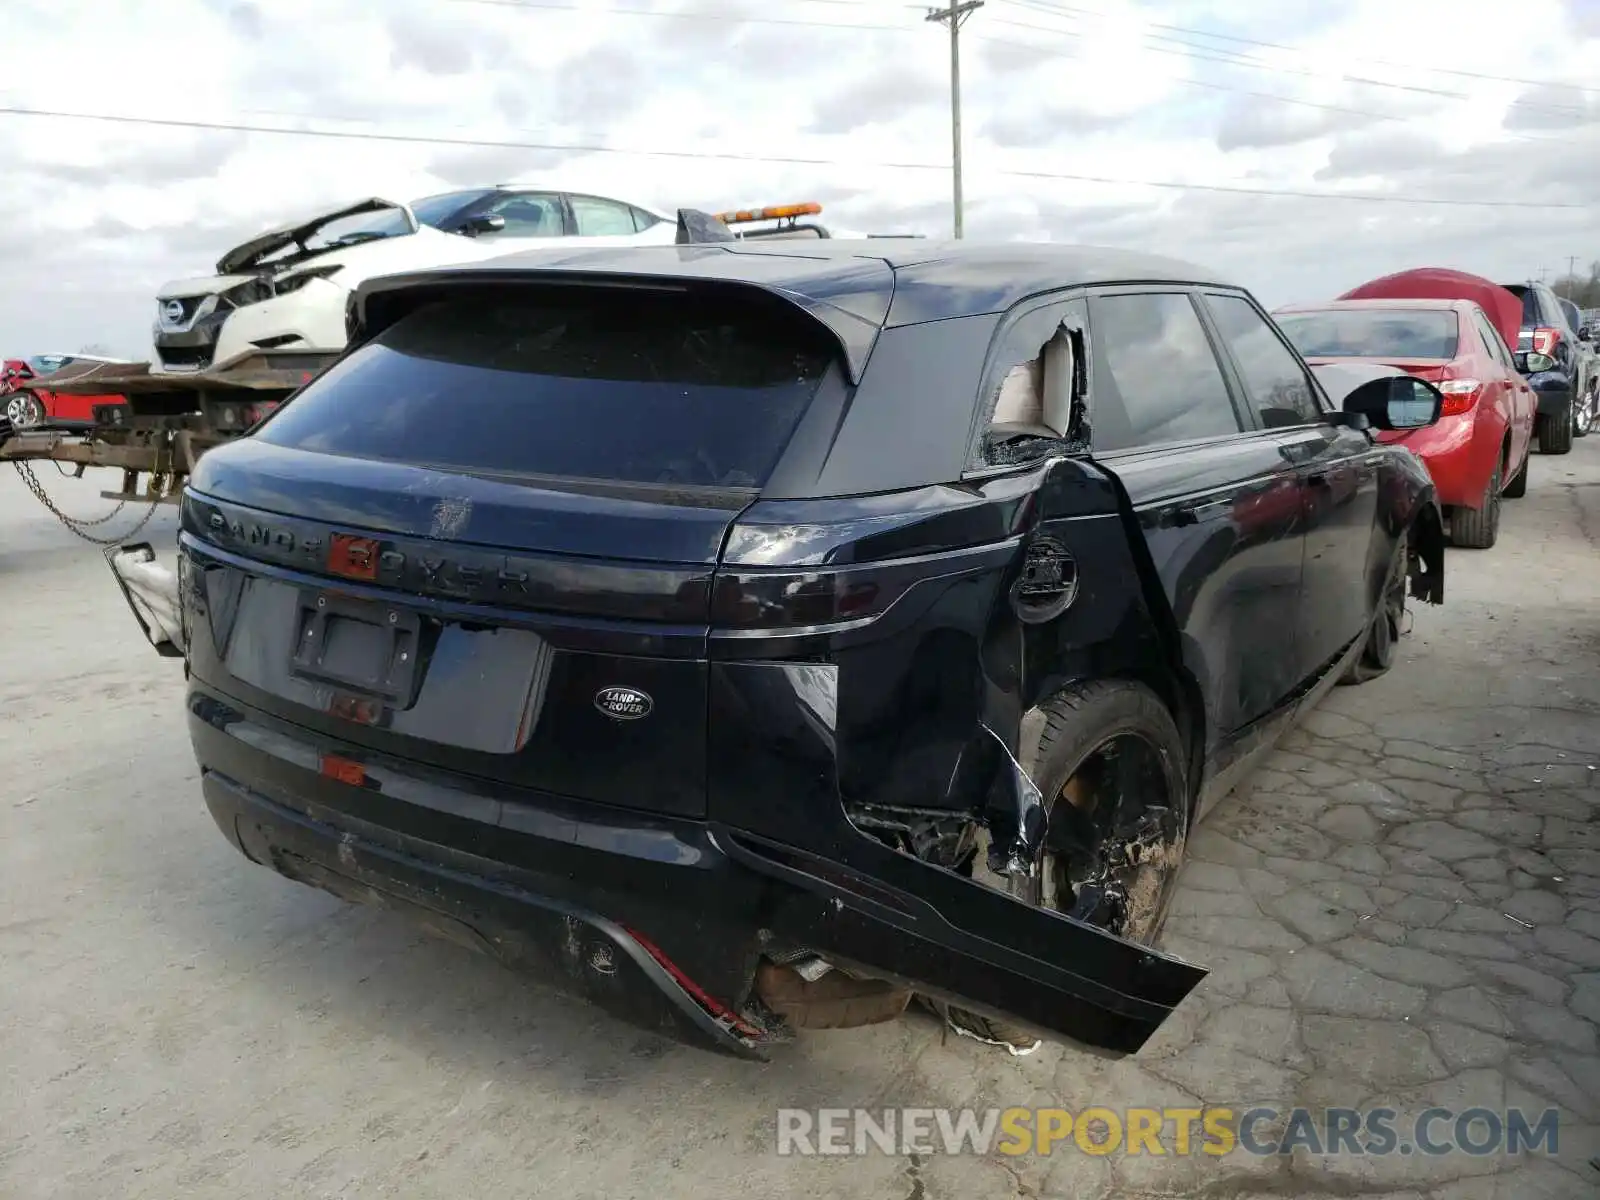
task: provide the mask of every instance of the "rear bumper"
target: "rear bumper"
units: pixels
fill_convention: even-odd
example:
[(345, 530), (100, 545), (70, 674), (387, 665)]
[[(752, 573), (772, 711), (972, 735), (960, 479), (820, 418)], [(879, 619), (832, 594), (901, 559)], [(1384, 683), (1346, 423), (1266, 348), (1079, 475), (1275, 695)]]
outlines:
[[(760, 1057), (764, 1045), (787, 1032), (750, 1002), (762, 958), (816, 951), (832, 962), (995, 1016), (1021, 1022), (1052, 1038), (1078, 1041), (1119, 1053), (1135, 1052), (1206, 974), (1200, 968), (1130, 946), (1125, 970), (1115, 940), (961, 880), (1016, 928), (981, 932), (952, 925), (925, 896), (805, 851), (713, 822), (626, 811), (432, 773), (334, 744), (191, 682), (189, 725), (207, 802), (223, 833), (252, 861), (347, 898), (406, 909), (436, 929), (515, 966), (524, 966), (637, 1025), (729, 1053)], [(1036, 937), (1036, 953), (1019, 950), (1004, 937), (1037, 922), (1059, 943)], [(917, 874), (931, 878), (949, 874), (920, 866)]]
[(438, 934), (517, 968), (537, 970), (636, 1026), (741, 1057), (761, 1057), (759, 1031), (741, 1031), (703, 1007), (633, 933), (609, 918), (553, 895), (552, 879), (500, 870), (495, 878), (423, 857), (420, 845), (403, 849), (361, 836), (346, 825), (324, 821), (271, 801), (213, 770), (202, 772), (203, 796), (214, 820), (231, 843), (252, 861), (348, 900), (397, 910)]
[(1528, 382), (1537, 396), (1537, 413), (1542, 416), (1554, 414), (1565, 415), (1572, 405), (1573, 391), (1571, 383), (1566, 377), (1553, 372), (1548, 372), (1528, 377)]
[[(656, 946), (698, 988), (736, 1010), (747, 996), (763, 941), (757, 914), (767, 907), (764, 880), (731, 864), (702, 824), (517, 804), (514, 814), (493, 797), (406, 773), (393, 764), (368, 761), (360, 767), (284, 724), (196, 689), (189, 697), (189, 724), (207, 804), (224, 835), (251, 860), (289, 877), (352, 900), (401, 909), (442, 934), (588, 998), (626, 1021), (699, 1045), (746, 1056), (756, 1054), (761, 1040), (698, 1002), (644, 946)], [(346, 772), (343, 780), (329, 776), (334, 761)], [(352, 767), (365, 773), (359, 784), (349, 780)], [(727, 912), (750, 914), (750, 919), (725, 920)]]
[(1477, 509), (1483, 505), (1494, 468), (1500, 457), (1501, 435), (1478, 410), (1466, 413), (1442, 417), (1435, 425), (1403, 433), (1386, 433), (1379, 436), (1382, 442), (1404, 446), (1423, 461), (1435, 485), (1438, 504), (1444, 506)]

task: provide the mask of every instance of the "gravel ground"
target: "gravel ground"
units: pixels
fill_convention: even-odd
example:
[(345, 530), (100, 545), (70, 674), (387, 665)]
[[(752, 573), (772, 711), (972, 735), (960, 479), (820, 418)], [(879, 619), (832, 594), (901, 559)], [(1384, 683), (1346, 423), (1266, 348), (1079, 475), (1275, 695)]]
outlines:
[[(383, 913), (345, 905), (248, 864), (221, 839), (203, 808), (180, 715), (180, 670), (143, 647), (96, 550), (71, 537), (0, 467), (0, 749), (7, 783), (0, 790), (0, 1195), (7, 1197), (570, 1197), (868, 1196), (922, 1200), (980, 1196), (1351, 1196), (1472, 1200), (1595, 1197), (1600, 1176), (1600, 909), (1600, 437), (1562, 458), (1535, 457), (1529, 496), (1507, 504), (1500, 546), (1449, 553), (1447, 606), (1418, 612), (1395, 671), (1365, 688), (1341, 688), (1197, 834), (1165, 942), (1213, 972), (1140, 1057), (1113, 1061), (1052, 1045), (1022, 1060), (952, 1037), (921, 1015), (873, 1029), (806, 1037), (759, 1066), (665, 1044)], [(774, 1113), (782, 1106), (1207, 1105), (1559, 1108), (1563, 1118), (1555, 1156), (1106, 1156), (778, 1158)], [(51, 494), (76, 515), (103, 508), (96, 483), (46, 474)], [(164, 512), (149, 530), (168, 550), (174, 523)]]

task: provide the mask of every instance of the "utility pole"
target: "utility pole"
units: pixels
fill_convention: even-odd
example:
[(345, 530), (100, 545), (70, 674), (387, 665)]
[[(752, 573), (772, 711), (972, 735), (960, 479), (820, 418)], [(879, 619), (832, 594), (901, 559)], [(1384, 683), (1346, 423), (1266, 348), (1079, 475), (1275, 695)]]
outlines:
[(1542, 284), (1546, 282), (1549, 270), (1548, 267), (1541, 266), (1538, 270), (1539, 272), (1539, 282)]
[(960, 108), (960, 70), (959, 31), (966, 17), (984, 5), (987, 0), (950, 0), (947, 9), (929, 9), (926, 19), (931, 22), (948, 23), (950, 36), (953, 217), (953, 232), (956, 239), (963, 238), (962, 143)]
[(1569, 293), (1569, 300), (1576, 287), (1576, 265), (1577, 256), (1573, 255), (1569, 255), (1569, 270), (1567, 274)]

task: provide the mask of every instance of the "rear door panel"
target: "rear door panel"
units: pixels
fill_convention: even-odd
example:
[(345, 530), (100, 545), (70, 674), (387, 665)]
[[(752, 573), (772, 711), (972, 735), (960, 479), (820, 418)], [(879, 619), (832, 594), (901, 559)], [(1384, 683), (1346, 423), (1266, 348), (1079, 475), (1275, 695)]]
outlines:
[(1204, 303), (1255, 423), (1274, 429), (1279, 451), (1300, 482), (1303, 567), (1298, 595), (1283, 602), (1275, 618), (1295, 628), (1289, 671), (1295, 688), (1318, 675), (1363, 630), (1372, 600), (1369, 587), (1375, 560), (1387, 565), (1387, 548), (1377, 535), (1378, 467), (1383, 455), (1365, 433), (1329, 424), (1323, 418), (1323, 404), (1303, 360), (1270, 318), (1242, 294), (1206, 291)]
[(1120, 480), (1133, 508), (1178, 631), (1184, 662), (1201, 690), (1210, 745), (1217, 747), (1279, 707), (1297, 685), (1294, 613), (1302, 581), (1304, 480), (1289, 443), (1276, 433), (1259, 431), (1218, 333), (1198, 293), (1191, 295), (1197, 343), (1180, 359), (1166, 337), (1162, 344), (1168, 360), (1162, 377), (1150, 375), (1133, 355), (1124, 354), (1122, 366), (1107, 352), (1112, 308), (1127, 292), (1109, 290), (1091, 301), (1091, 335), (1094, 344), (1096, 429), (1105, 430), (1108, 402), (1130, 413), (1151, 403), (1150, 397), (1127, 393), (1144, 388), (1151, 396), (1171, 392), (1164, 376), (1195, 379), (1178, 397), (1203, 394), (1212, 408), (1228, 407), (1233, 433), (1183, 443), (1163, 442), (1159, 426), (1135, 449), (1096, 453), (1096, 460)]
[(1292, 617), (1300, 596), (1305, 542), (1302, 522), (1303, 480), (1295, 461), (1293, 440), (1265, 432), (1183, 447), (1171, 447), (1105, 457), (1100, 461), (1125, 487), (1180, 634), (1184, 659), (1207, 702), (1207, 728), (1221, 741), (1272, 711), (1299, 682)]
[(1297, 607), (1299, 627), (1297, 666), (1301, 678), (1311, 678), (1331, 662), (1363, 631), (1374, 598), (1370, 584), (1379, 565), (1387, 565), (1394, 537), (1378, 526), (1379, 470), (1384, 454), (1363, 432), (1327, 425), (1298, 431), (1291, 448), (1302, 466), (1305, 487), (1305, 564), (1301, 595)]

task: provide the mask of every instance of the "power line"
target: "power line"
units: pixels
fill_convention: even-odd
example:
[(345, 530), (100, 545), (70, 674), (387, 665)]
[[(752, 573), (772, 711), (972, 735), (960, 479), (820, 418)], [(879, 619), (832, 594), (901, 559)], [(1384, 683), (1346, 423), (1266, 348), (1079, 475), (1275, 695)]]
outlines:
[[(1364, 59), (1353, 60), (1410, 71), (1422, 71), (1493, 82), (1512, 83), (1535, 87), (1550, 86), (1568, 86), (1577, 91), (1600, 93), (1599, 89), (1549, 80), (1538, 80), (1405, 62), (1374, 58)], [(1190, 27), (1146, 20), (1147, 27), (1223, 41), (1309, 56), (1312, 52), (1300, 47)], [(1113, 15), (1100, 10), (1093, 10), (1047, 0), (1003, 0), (1039, 11), (1058, 12), (1075, 16), (1094, 16), (1105, 17)]]
[(1021, 170), (1006, 170), (993, 173), (1012, 177), (1063, 180), (1107, 184), (1131, 185), (1162, 189), (1271, 197), (1278, 197), (1460, 207), (1588, 209), (1593, 205), (1578, 203), (1552, 203), (1548, 205), (1515, 201), (1480, 201), (1450, 198), (1428, 198), (1350, 193), (1318, 192), (1290, 189), (1274, 189), (1130, 179), (1076, 174), (1069, 175)]
[[(618, 16), (753, 23), (854, 30), (912, 32), (915, 26), (832, 22), (687, 11), (620, 8), (597, 9), (553, 0), (446, 0), (453, 3), (502, 8), (580, 12), (590, 15)], [(1290, 105), (1387, 121), (1410, 119), (1400, 114), (1376, 112), (1175, 76), (1168, 76), (1187, 85), (1208, 90), (1225, 91)], [(1320, 78), (1316, 72), (1272, 65), (1239, 56), (1219, 57), (1152, 45), (1153, 51), (1220, 63)], [(998, 0), (1035, 11), (1077, 18), (1075, 14), (1105, 15), (1061, 5), (1049, 6), (1037, 0)], [(1076, 31), (997, 18), (996, 23), (1020, 29), (1077, 39), (1084, 35)], [(1374, 86), (1388, 86), (1471, 100), (1470, 95), (1372, 82)], [(863, 0), (798, 0), (804, 3), (859, 7)], [(1535, 135), (1508, 133), (1508, 137), (1527, 142), (1552, 142), (1560, 139)], [(1024, 48), (1018, 43), (980, 35), (981, 40)], [(1186, 47), (1191, 44), (1173, 39), (1161, 39)], [(1181, 28), (1151, 23), (1152, 27)], [(1573, 112), (1580, 110), (1563, 108), (1556, 111)]]
[[(1358, 85), (1443, 98), (1470, 101), (1483, 99), (1470, 93), (1416, 84), (1404, 84), (1341, 73), (1331, 75), (1309, 69), (1271, 63), (1220, 47), (1197, 45), (1184, 39), (1148, 33), (1141, 36), (1149, 51), (1280, 74), (1290, 74), (1315, 79), (1332, 79)], [(1063, 6), (1045, 5), (1036, 0), (1004, 0), (1014, 5), (1035, 12), (1077, 20), (1077, 15)], [(1517, 99), (1509, 102), (1511, 106), (1570, 115), (1588, 115), (1589, 109), (1563, 105), (1554, 105)], [(1078, 30), (1036, 25), (996, 18), (996, 22), (1024, 29), (1077, 39), (1085, 36)], [(1079, 10), (1091, 16), (1103, 16), (1107, 14)]]
[[(1242, 95), (1289, 105), (1383, 121), (1410, 121), (1412, 116), (1332, 104), (1201, 80), (1182, 75), (1162, 75), (1161, 77), (1182, 86)], [(1041, 49), (1035, 44), (983, 35), (973, 35), (980, 40), (998, 45), (1037, 52)], [(1502, 131), (1502, 136), (1508, 139), (1533, 143), (1551, 143), (1564, 140), (1556, 137)], [(1057, 33), (1067, 36), (1078, 36), (1059, 30), (1048, 30), (1044, 27), (997, 19), (995, 23), (1014, 27)], [(1081, 53), (1062, 50), (1045, 52), (1053, 56), (1082, 59)]]
[[(451, 3), (497, 8), (564, 11), (591, 16), (625, 16), (718, 22), (725, 25), (749, 23), (767, 25), (911, 33), (916, 26), (827, 21), (769, 17), (725, 12), (720, 13), (670, 10), (620, 8), (596, 8), (570, 3), (560, 3), (555, 0), (446, 0)], [(831, 0), (805, 0), (812, 3), (827, 2)]]
[[(395, 134), (378, 131), (299, 129), (245, 123), (32, 109), (15, 106), (0, 106), (0, 116), (77, 120), (118, 125), (220, 132), (256, 133), (335, 140), (576, 153), (591, 153), (706, 161), (712, 160), (796, 165), (945, 172), (950, 167), (943, 163), (877, 161), (861, 162), (797, 156), (758, 155), (727, 152), (627, 148), (602, 145)], [(1086, 174), (998, 168), (986, 173), (993, 176), (1269, 197), (1284, 197), (1336, 201), (1457, 207), (1534, 210), (1591, 210), (1597, 205), (1589, 203), (1420, 197), (1245, 187), (1137, 179)]]

